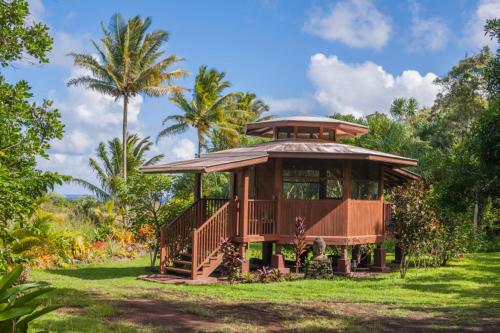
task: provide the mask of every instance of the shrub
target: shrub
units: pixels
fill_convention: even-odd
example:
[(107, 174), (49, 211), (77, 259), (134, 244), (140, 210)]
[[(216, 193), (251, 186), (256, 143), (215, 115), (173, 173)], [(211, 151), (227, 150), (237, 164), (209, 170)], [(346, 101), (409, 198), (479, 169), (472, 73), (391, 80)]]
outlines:
[(296, 273), (298, 273), (301, 265), (301, 260), (300, 256), (306, 251), (307, 245), (305, 239), (305, 219), (302, 217), (296, 217), (295, 222), (295, 233), (293, 243), (293, 248), (295, 256), (296, 268)]
[(220, 249), (223, 254), (223, 261), (222, 265), (225, 273), (228, 278), (228, 280), (231, 284), (235, 282), (238, 278), (240, 274), (241, 264), (245, 262), (245, 259), (242, 258), (241, 254), (238, 250), (237, 246), (227, 238), (228, 239), (221, 239)]
[(35, 319), (60, 307), (56, 305), (43, 308), (37, 310), (37, 306), (31, 304), (31, 301), (44, 294), (54, 289), (50, 287), (45, 283), (39, 282), (17, 285), (15, 285), (21, 276), (23, 271), (23, 266), (16, 266), (11, 272), (4, 275), (0, 282), (0, 331), (7, 333), (27, 333), (29, 323)]

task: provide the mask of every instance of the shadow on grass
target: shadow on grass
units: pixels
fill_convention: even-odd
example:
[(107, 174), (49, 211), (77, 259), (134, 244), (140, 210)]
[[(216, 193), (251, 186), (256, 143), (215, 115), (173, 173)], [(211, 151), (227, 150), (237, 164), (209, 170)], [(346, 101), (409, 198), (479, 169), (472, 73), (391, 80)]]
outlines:
[(97, 280), (112, 279), (128, 277), (137, 277), (144, 274), (149, 273), (142, 267), (81, 267), (83, 268), (67, 269), (59, 269), (47, 270), (48, 273), (66, 276), (86, 280)]
[(235, 303), (201, 302), (180, 300), (173, 302), (154, 299), (130, 299), (117, 303), (119, 315), (115, 318), (139, 325), (149, 324), (176, 332), (199, 332), (201, 327), (203, 332), (234, 332), (243, 331), (292, 333), (293, 332), (449, 332), (494, 332), (498, 324), (498, 320), (489, 321), (471, 317), (463, 313), (458, 314), (454, 308), (449, 308), (449, 317), (428, 310), (412, 311), (402, 311), (397, 307), (382, 305), (332, 302), (284, 303), (251, 302)]

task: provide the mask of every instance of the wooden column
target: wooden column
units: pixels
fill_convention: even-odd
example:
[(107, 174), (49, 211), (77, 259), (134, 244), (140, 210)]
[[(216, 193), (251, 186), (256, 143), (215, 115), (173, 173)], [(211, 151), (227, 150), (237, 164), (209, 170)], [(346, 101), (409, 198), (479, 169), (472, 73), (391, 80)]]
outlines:
[(336, 275), (350, 275), (351, 271), (350, 260), (348, 251), (348, 247), (345, 245), (341, 247), (341, 255), (339, 259), (337, 261), (337, 268), (336, 272), (333, 273)]
[(200, 173), (196, 173), (195, 175), (194, 194), (194, 199), (195, 201), (200, 199), (201, 198), (202, 188), (202, 184), (201, 175)]
[(160, 272), (161, 274), (165, 274), (166, 272), (167, 258), (167, 248), (165, 242), (165, 234), (163, 228), (162, 228), (160, 232)]
[(250, 268), (250, 264), (249, 260), (246, 255), (246, 254), (248, 247), (248, 243), (242, 243), (239, 248), (241, 256), (242, 259), (244, 260), (241, 265), (241, 271), (242, 273), (247, 272), (249, 272)]
[(240, 176), (241, 174), (239, 188), (240, 186), (239, 201), (239, 237), (242, 237), (244, 243), (246, 239), (248, 232), (248, 211), (249, 189), (249, 171), (247, 168), (240, 172)]
[(383, 244), (379, 243), (374, 251), (374, 264), (371, 268), (371, 270), (384, 272), (390, 270), (386, 266), (386, 257), (385, 250), (383, 246)]
[(343, 236), (349, 236), (349, 216), (351, 191), (352, 175), (351, 161), (344, 161), (343, 174), (343, 205), (345, 205), (344, 210), (345, 213), (343, 222), (345, 231)]
[(381, 164), (380, 167), (379, 188), (380, 211), (381, 231), (381, 233), (383, 237), (384, 240), (385, 238), (385, 231), (384, 210), (384, 177), (383, 179), (384, 172), (383, 167)]
[(282, 190), (282, 159), (275, 159), (274, 162), (274, 195), (273, 195), (276, 205), (276, 234), (279, 235), (281, 234), (281, 224), (283, 223), (282, 218), (283, 214), (281, 210), (283, 197)]
[(262, 242), (262, 258), (263, 264), (264, 266), (268, 266), (271, 264), (271, 260), (273, 253), (273, 243), (271, 242)]

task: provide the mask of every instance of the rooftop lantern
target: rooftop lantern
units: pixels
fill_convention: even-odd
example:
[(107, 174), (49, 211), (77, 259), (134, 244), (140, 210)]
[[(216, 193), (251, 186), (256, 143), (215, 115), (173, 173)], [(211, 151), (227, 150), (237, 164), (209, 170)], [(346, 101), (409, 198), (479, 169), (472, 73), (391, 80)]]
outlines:
[(319, 140), (336, 142), (338, 139), (356, 137), (366, 134), (368, 131), (368, 127), (362, 125), (326, 117), (310, 116), (290, 116), (292, 117), (276, 118), (266, 121), (248, 123), (246, 129), (246, 134), (249, 135), (270, 138), (274, 140), (288, 140), (292, 139), (305, 140)]

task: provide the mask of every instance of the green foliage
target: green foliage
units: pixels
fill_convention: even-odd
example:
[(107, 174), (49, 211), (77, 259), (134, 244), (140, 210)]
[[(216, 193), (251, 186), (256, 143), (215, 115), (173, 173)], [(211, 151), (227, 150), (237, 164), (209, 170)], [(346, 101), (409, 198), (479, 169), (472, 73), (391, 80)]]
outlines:
[(55, 310), (61, 306), (50, 306), (38, 309), (32, 302), (44, 294), (54, 290), (45, 283), (41, 282), (37, 282), (26, 284), (16, 285), (16, 282), (22, 274), (23, 266), (16, 266), (12, 271), (4, 275), (0, 281), (0, 331), (7, 333), (27, 333), (29, 323), (39, 317), (45, 314)]
[[(494, 100), (500, 98), (500, 47), (496, 49), (496, 54), (494, 58), (490, 60), (485, 69), (485, 76), (487, 89), (490, 96), (490, 99)], [(485, 27), (485, 32), (490, 38), (495, 39), (500, 43), (500, 19), (497, 18), (493, 19), (487, 19)]]
[(138, 173), (130, 177), (127, 182), (125, 192), (121, 195), (129, 208), (130, 215), (135, 229), (139, 229), (146, 224), (154, 226), (156, 243), (153, 249), (151, 268), (155, 266), (157, 256), (159, 252), (160, 244), (160, 234), (161, 228), (168, 220), (168, 207), (172, 192), (172, 181), (171, 177), (162, 175), (150, 175)]
[[(89, 158), (89, 166), (95, 174), (99, 182), (99, 186), (93, 184), (85, 180), (73, 177), (72, 181), (82, 186), (91, 191), (101, 200), (119, 200), (118, 195), (121, 177), (123, 168), (121, 163), (122, 159), (122, 145), (119, 138), (115, 138), (107, 142), (107, 148), (105, 143), (100, 142), (96, 150), (97, 159)], [(139, 167), (143, 165), (151, 165), (156, 163), (164, 157), (164, 154), (156, 155), (146, 160), (146, 155), (151, 149), (153, 144), (149, 141), (149, 137), (141, 139), (136, 133), (128, 137), (127, 142), (127, 174), (132, 175), (138, 172)]]
[(431, 206), (427, 191), (422, 182), (412, 182), (402, 186), (398, 187), (393, 190), (393, 213), (390, 226), (398, 245), (403, 251), (404, 254), (400, 266), (400, 276), (404, 278), (411, 262), (415, 263), (416, 268), (424, 256), (428, 254), (430, 243), (434, 235), (434, 230), (437, 223), (434, 210)]
[(312, 260), (314, 261), (310, 261), (305, 270), (305, 278), (308, 279), (329, 279), (333, 278), (333, 274), (332, 265), (330, 261), (331, 260), (320, 261), (316, 261)]
[[(50, 147), (50, 141), (57, 139), (61, 139), (63, 131), (59, 112), (51, 108), (53, 102), (45, 100), (40, 106), (29, 101), (32, 97), (27, 81), (21, 81), (15, 84), (8, 84), (0, 74), (0, 185), (0, 244), (0, 271), (20, 260), (12, 256), (12, 245), (16, 240), (11, 233), (15, 226), (23, 227), (27, 219), (35, 210), (39, 199), (56, 184), (61, 184), (62, 177), (56, 173), (50, 172), (44, 172), (36, 169), (36, 157), (48, 158), (46, 152)], [(26, 1), (1, 1), (0, 9), (0, 63), (3, 67), (8, 65), (11, 61), (22, 59), (26, 54), (41, 62), (47, 62), (46, 54), (51, 48), (52, 40), (47, 33), (48, 27), (40, 23), (27, 22), (28, 6)]]
[[(30, 22), (29, 13), (28, 2), (24, 0), (14, 0), (10, 1), (1, 1), (0, 6), (0, 37), (0, 65), (5, 68), (10, 62), (18, 60), (37, 61), (41, 63), (49, 62), (46, 55), (52, 48), (52, 39), (48, 33), (49, 27), (42, 23)], [(26, 55), (30, 55), (31, 59), (27, 58)]]
[(180, 92), (174, 94), (169, 100), (184, 114), (171, 115), (166, 117), (163, 123), (166, 124), (172, 122), (174, 123), (159, 132), (157, 141), (162, 137), (185, 132), (190, 127), (195, 128), (197, 132), (198, 146), (198, 157), (201, 153), (202, 148), (206, 143), (206, 138), (211, 136), (212, 132), (216, 130), (233, 142), (236, 142), (238, 138), (238, 133), (234, 125), (229, 122), (225, 113), (228, 106), (234, 102), (234, 94), (224, 94), (226, 89), (230, 87), (230, 82), (225, 80), (225, 72), (219, 72), (214, 69), (209, 69), (205, 66), (201, 66), (195, 79), (194, 88), (192, 92), (192, 97), (190, 101)]

